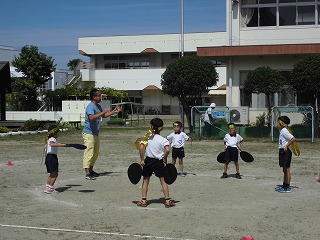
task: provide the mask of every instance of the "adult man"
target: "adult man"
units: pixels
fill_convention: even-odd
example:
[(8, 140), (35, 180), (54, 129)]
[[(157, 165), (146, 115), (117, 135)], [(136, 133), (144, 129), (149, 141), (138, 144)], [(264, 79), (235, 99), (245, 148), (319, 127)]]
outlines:
[(93, 167), (98, 157), (100, 144), (99, 139), (100, 119), (108, 117), (112, 115), (121, 111), (121, 107), (118, 106), (111, 111), (108, 107), (103, 110), (99, 104), (101, 101), (101, 95), (100, 90), (94, 89), (90, 91), (90, 99), (91, 101), (86, 108), (85, 117), (85, 122), (83, 131), (82, 135), (84, 140), (84, 145), (87, 147), (84, 152), (83, 163), (83, 167), (86, 173), (86, 179), (91, 180), (95, 180), (99, 174), (93, 171)]
[(204, 135), (209, 136), (210, 136), (211, 123), (213, 120), (212, 113), (213, 115), (213, 110), (216, 106), (216, 104), (215, 103), (211, 103), (209, 107), (206, 111), (204, 117), (204, 125), (205, 123), (204, 130)]
[(206, 110), (204, 118), (204, 122), (210, 123), (210, 121), (211, 123), (213, 119), (212, 114), (213, 110), (216, 106), (216, 105), (215, 103), (211, 103), (208, 109)]

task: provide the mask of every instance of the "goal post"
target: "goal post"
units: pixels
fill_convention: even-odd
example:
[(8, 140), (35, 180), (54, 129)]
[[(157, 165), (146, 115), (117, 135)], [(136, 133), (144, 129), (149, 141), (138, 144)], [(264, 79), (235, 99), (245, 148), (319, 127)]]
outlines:
[[(208, 124), (211, 126), (205, 126), (204, 118), (205, 116), (206, 110), (211, 106), (193, 106), (191, 109), (191, 117), (192, 133), (192, 137), (196, 136), (197, 137), (201, 140), (204, 136), (205, 135), (204, 131), (209, 130), (206, 128), (214, 129), (220, 133), (224, 135), (226, 131), (226, 129), (222, 129), (222, 127), (218, 124), (214, 124), (223, 121), (230, 122), (230, 112), (229, 107), (223, 106), (216, 106), (212, 111), (212, 117), (215, 121), (211, 123)], [(215, 135), (217, 134), (213, 134), (211, 135)]]
[(279, 132), (277, 128), (277, 120), (279, 116), (285, 115), (289, 117), (291, 121), (289, 126), (292, 131), (294, 136), (298, 139), (311, 139), (312, 142), (314, 142), (314, 116), (313, 107), (309, 106), (277, 106), (272, 108), (272, 112), (271, 131), (272, 141), (276, 141), (279, 136)]

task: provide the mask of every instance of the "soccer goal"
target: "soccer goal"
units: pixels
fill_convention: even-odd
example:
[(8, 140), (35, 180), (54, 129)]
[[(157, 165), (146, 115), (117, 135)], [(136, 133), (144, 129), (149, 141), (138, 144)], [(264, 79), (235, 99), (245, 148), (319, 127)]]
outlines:
[(192, 137), (196, 137), (200, 140), (204, 138), (204, 137), (219, 136), (224, 136), (227, 131), (226, 122), (230, 122), (230, 111), (228, 107), (224, 106), (216, 106), (212, 111), (211, 115), (214, 121), (210, 122), (205, 122), (204, 120), (206, 112), (206, 110), (211, 106), (193, 106), (191, 109), (191, 115), (192, 133)]
[(312, 142), (314, 142), (314, 118), (313, 107), (309, 106), (278, 106), (272, 108), (272, 117), (271, 126), (272, 132), (271, 130), (272, 141), (276, 141), (279, 136), (279, 131), (277, 128), (277, 120), (279, 116), (285, 115), (289, 117), (291, 121), (289, 125), (290, 129), (293, 131), (293, 135), (298, 139), (311, 139)]

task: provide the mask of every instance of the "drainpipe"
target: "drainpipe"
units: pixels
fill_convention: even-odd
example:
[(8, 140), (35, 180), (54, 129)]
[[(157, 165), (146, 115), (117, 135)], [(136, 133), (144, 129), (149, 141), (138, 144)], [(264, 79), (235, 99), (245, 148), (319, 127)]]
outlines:
[[(229, 104), (228, 102), (229, 107), (232, 107), (232, 75), (233, 70), (232, 65), (232, 57), (230, 57), (229, 60), (229, 65), (228, 63), (229, 68), (228, 73), (229, 71)], [(233, 0), (230, 0), (229, 4), (228, 2), (229, 8), (229, 45), (231, 48), (232, 44), (232, 25), (233, 7)]]

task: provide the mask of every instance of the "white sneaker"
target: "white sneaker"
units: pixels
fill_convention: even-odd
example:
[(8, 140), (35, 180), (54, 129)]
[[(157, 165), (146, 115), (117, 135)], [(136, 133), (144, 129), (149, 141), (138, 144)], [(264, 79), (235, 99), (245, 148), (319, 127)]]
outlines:
[(44, 188), (44, 193), (49, 194), (53, 193), (53, 189), (49, 188), (51, 187), (46, 186), (45, 190)]
[(290, 188), (286, 188), (280, 187), (277, 191), (280, 193), (291, 193), (291, 192)]

